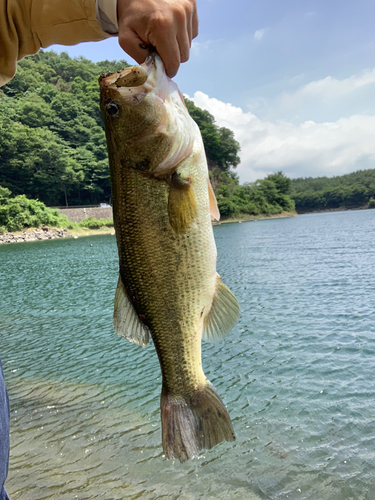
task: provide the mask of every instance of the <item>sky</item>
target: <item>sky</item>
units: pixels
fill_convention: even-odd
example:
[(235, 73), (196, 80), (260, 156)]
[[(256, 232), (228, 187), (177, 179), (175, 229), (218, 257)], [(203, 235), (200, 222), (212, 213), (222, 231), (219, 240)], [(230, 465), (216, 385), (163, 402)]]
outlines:
[[(199, 36), (194, 40), (189, 61), (181, 66), (179, 73), (174, 79), (182, 92), (190, 97), (196, 105), (209, 111), (215, 118), (217, 125), (230, 128), (241, 145), (241, 161), (236, 170), (242, 182), (250, 182), (280, 170), (292, 178), (341, 175), (361, 169), (375, 168), (375, 0), (230, 0), (197, 0), (200, 28)], [(94, 61), (106, 59), (125, 59), (130, 63), (135, 62), (119, 48), (116, 37), (102, 42), (80, 44), (73, 47), (51, 46), (57, 52), (66, 51), (72, 56), (83, 56)]]

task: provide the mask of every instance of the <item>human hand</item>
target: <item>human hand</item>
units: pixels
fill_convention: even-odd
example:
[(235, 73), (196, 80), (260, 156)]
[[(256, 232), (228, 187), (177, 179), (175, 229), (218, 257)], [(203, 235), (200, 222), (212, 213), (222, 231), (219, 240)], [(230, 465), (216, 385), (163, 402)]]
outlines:
[(148, 55), (148, 49), (150, 45), (154, 46), (164, 63), (167, 75), (171, 78), (176, 75), (181, 62), (186, 62), (189, 58), (191, 42), (198, 34), (198, 20), (195, 0), (118, 0), (117, 7), (119, 32), (118, 36), (120, 47), (141, 65)]

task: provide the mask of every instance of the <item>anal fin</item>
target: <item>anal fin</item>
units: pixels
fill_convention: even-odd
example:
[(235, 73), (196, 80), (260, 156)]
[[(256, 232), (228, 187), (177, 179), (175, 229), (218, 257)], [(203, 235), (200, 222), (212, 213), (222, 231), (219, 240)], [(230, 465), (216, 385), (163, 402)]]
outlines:
[(214, 342), (220, 340), (226, 336), (232, 329), (238, 321), (240, 313), (240, 306), (234, 294), (223, 283), (219, 275), (217, 273), (216, 289), (211, 308), (204, 320), (204, 327), (202, 337), (205, 341)]
[(149, 342), (149, 329), (141, 322), (135, 309), (128, 297), (120, 275), (118, 282), (115, 298), (113, 322), (116, 333), (134, 343), (143, 347), (147, 346)]

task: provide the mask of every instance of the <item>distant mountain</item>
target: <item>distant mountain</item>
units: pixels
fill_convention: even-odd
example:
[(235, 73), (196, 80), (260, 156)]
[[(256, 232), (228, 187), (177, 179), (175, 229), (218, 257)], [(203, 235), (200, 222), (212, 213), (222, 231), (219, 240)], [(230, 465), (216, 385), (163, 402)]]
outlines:
[(346, 175), (331, 177), (302, 178), (292, 179), (291, 184), (291, 196), (295, 202), (296, 209), (298, 213), (304, 213), (318, 210), (345, 209), (350, 209), (366, 207), (372, 208), (375, 204), (375, 169), (369, 169), (367, 170), (360, 170)]

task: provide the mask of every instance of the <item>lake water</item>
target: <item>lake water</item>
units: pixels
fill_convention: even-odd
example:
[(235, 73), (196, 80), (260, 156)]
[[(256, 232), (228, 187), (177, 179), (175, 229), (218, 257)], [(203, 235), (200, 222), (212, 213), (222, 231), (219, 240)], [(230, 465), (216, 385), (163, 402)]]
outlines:
[(241, 303), (241, 321), (223, 343), (203, 345), (203, 363), (206, 374), (218, 390), (232, 418), (237, 438), (236, 443), (223, 443), (184, 464), (163, 458), (159, 416), (160, 372), (154, 346), (142, 349), (115, 335), (112, 325), (112, 310), (118, 270), (115, 237), (107, 236), (0, 246), (0, 349), (11, 402), (11, 461), (7, 488), (13, 500), (133, 499), (224, 500), (286, 499), (337, 500), (374, 500), (375, 489), (375, 210), (307, 215), (293, 218), (216, 226), (214, 230), (218, 249), (218, 271)]

